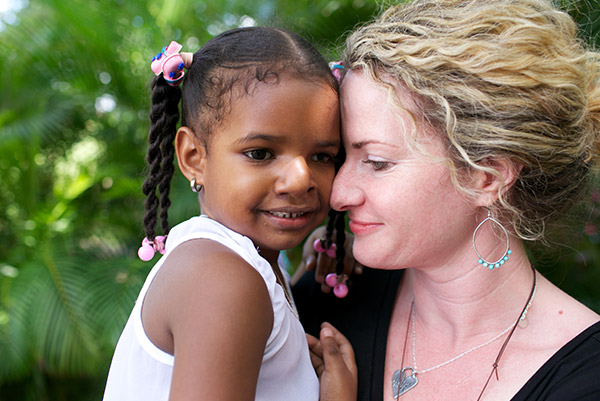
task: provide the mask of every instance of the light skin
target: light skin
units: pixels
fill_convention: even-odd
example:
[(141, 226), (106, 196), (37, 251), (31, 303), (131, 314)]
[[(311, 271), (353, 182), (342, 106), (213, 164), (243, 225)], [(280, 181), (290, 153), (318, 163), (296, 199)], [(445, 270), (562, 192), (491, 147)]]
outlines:
[[(487, 216), (486, 207), (498, 200), (498, 194), (510, 188), (520, 168), (507, 160), (489, 160), (501, 172), (501, 178), (482, 172), (473, 172), (467, 184), (478, 191), (479, 196), (467, 197), (453, 187), (448, 168), (442, 161), (445, 155), (443, 142), (434, 130), (419, 122), (418, 111), (411, 93), (403, 85), (396, 85), (396, 94), (401, 105), (416, 116), (416, 125), (408, 113), (389, 103), (386, 89), (370, 81), (361, 71), (350, 71), (342, 81), (341, 91), (342, 136), (347, 158), (334, 181), (331, 203), (335, 209), (347, 211), (354, 237), (353, 255), (363, 265), (381, 269), (406, 269), (395, 302), (388, 335), (384, 381), (384, 400), (393, 400), (391, 378), (396, 369), (413, 365), (411, 332), (404, 347), (412, 299), (415, 303), (416, 360), (419, 370), (430, 368), (491, 339), (515, 322), (526, 302), (532, 288), (533, 274), (522, 241), (510, 236), (511, 257), (505, 265), (492, 271), (479, 265), (472, 246), (474, 228)], [(600, 319), (598, 315), (567, 295), (538, 274), (536, 294), (528, 315), (528, 327), (517, 329), (503, 355), (498, 370), (500, 381), (493, 377), (484, 394), (484, 400), (506, 400), (512, 397), (551, 355), (583, 330)], [(477, 399), (482, 389), (505, 337), (447, 365), (418, 376), (419, 384), (401, 397), (405, 400), (440, 400)], [(489, 260), (499, 259), (505, 248), (505, 238), (486, 223), (477, 235), (477, 246), (481, 254)], [(412, 150), (407, 143), (416, 129), (416, 139), (426, 154)]]
[[(295, 79), (281, 75), (279, 84), (257, 84), (251, 94), (234, 99), (231, 112), (205, 141), (184, 126), (179, 130), (175, 142), (179, 167), (188, 180), (195, 178), (203, 187), (199, 197), (203, 213), (251, 239), (263, 257), (277, 270), (277, 253), (301, 242), (326, 216), (334, 172), (333, 159), (339, 147), (339, 122), (337, 93), (327, 85)], [(238, 255), (224, 246), (208, 240), (192, 240), (177, 247), (166, 260), (150, 287), (143, 304), (142, 321), (147, 335), (156, 346), (175, 357), (170, 400), (254, 400), (257, 381), (265, 346), (273, 325), (273, 314), (270, 300), (263, 278)]]

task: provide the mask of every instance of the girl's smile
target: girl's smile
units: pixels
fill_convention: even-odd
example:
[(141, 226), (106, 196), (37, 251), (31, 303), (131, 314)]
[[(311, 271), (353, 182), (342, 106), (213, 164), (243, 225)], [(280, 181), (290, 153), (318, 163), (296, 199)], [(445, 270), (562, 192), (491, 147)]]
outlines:
[(204, 188), (199, 197), (203, 213), (251, 239), (269, 261), (276, 260), (279, 251), (296, 246), (317, 226), (323, 221), (329, 209), (329, 198), (335, 170), (333, 162), (340, 145), (338, 106), (336, 93), (328, 86), (282, 76), (276, 84), (258, 83), (254, 89), (234, 100), (230, 112), (202, 146), (197, 140), (195, 147), (200, 160), (195, 178)]

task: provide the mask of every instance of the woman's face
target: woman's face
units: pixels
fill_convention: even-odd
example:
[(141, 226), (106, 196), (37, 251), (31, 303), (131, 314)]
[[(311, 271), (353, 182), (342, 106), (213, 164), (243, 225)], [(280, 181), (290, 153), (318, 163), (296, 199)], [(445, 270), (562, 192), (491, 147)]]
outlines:
[[(451, 181), (449, 170), (443, 162), (444, 150), (441, 140), (428, 128), (421, 123), (416, 126), (408, 113), (391, 104), (385, 88), (372, 82), (361, 71), (350, 71), (344, 79), (341, 88), (341, 107), (343, 142), (346, 152), (346, 160), (334, 181), (331, 204), (334, 209), (348, 211), (351, 230), (355, 236), (353, 252), (357, 260), (363, 264), (375, 268), (394, 269), (411, 267), (440, 266), (456, 257), (464, 250), (470, 247), (474, 218), (466, 219), (474, 210), (455, 189)], [(419, 115), (409, 92), (399, 84), (396, 92), (401, 105), (410, 110), (415, 117)], [(407, 145), (413, 132), (418, 143), (427, 153), (412, 150)]]

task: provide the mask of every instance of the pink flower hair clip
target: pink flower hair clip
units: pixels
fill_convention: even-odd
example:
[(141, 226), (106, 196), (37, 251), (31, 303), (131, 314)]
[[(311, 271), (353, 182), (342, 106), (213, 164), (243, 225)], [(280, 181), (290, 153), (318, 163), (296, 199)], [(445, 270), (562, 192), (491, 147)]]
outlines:
[(336, 79), (338, 83), (339, 84), (340, 84), (343, 77), (344, 69), (343, 61), (339, 61), (335, 62), (330, 62), (329, 65), (330, 68), (332, 73)]
[(163, 48), (162, 51), (152, 58), (151, 63), (151, 68), (157, 77), (162, 73), (165, 80), (170, 86), (178, 86), (185, 73), (183, 68), (188, 68), (191, 66), (193, 59), (193, 53), (184, 52), (179, 53), (182, 47), (183, 46), (173, 40), (169, 45)]
[[(330, 273), (325, 277), (325, 282), (328, 286), (333, 288), (333, 292), (336, 297), (340, 298), (344, 298), (348, 293), (348, 284), (347, 286), (348, 276), (345, 274), (340, 274)], [(326, 253), (329, 257), (333, 259), (336, 257), (336, 253), (337, 247), (335, 243), (333, 243), (327, 248), (324, 247), (325, 241), (321, 239), (316, 239), (313, 243), (313, 248), (316, 252), (321, 253)]]
[(159, 252), (163, 256), (165, 252), (165, 244), (167, 236), (156, 236), (153, 241), (149, 241), (147, 237), (143, 238), (142, 245), (138, 250), (138, 254), (139, 258), (143, 261), (147, 261), (151, 260), (154, 256), (155, 252)]

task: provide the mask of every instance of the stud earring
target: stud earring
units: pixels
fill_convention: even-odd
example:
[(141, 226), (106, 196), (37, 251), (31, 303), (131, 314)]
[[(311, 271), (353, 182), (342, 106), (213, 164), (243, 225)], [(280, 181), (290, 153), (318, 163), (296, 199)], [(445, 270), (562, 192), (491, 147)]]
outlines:
[[(478, 264), (479, 264), (490, 269), (498, 268), (503, 265), (509, 260), (509, 255), (513, 252), (510, 250), (509, 235), (507, 230), (503, 227), (501, 223), (492, 217), (490, 212), (488, 209), (488, 216), (478, 225), (474, 231), (473, 236), (473, 247), (478, 257)], [(500, 227), (505, 235), (506, 239), (506, 250), (501, 258), (493, 262), (486, 260), (478, 251), (476, 245), (476, 236), (478, 231), (482, 225), (489, 221), (494, 223)]]
[(190, 187), (192, 191), (196, 193), (200, 192), (203, 188), (203, 185), (199, 184), (196, 183), (196, 179), (194, 177), (190, 182)]

